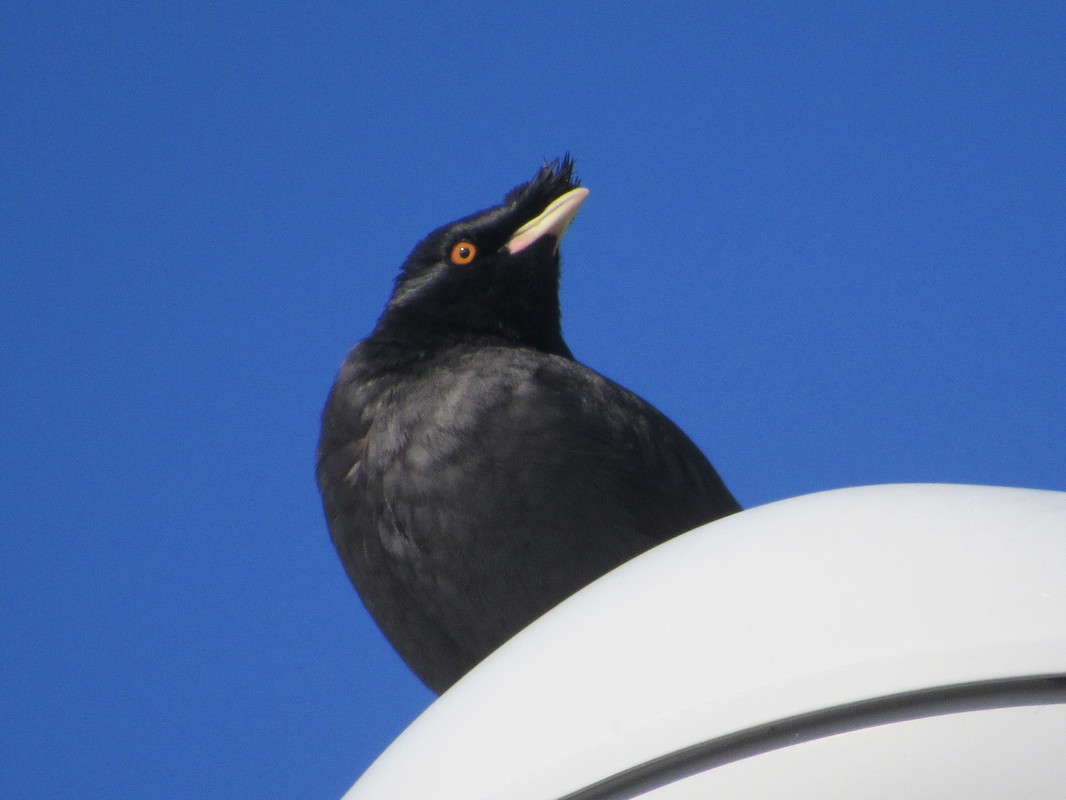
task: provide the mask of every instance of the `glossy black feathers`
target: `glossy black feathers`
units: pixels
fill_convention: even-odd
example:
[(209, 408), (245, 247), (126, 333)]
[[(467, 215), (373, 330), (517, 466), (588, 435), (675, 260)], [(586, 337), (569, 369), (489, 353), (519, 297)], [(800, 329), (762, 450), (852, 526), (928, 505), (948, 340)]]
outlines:
[[(711, 465), (684, 433), (645, 401), (574, 360), (562, 337), (558, 300), (559, 240), (586, 194), (573, 176), (573, 162), (565, 159), (543, 167), (530, 182), (511, 191), (501, 204), (438, 229), (417, 245), (401, 271), (393, 295), (372, 334), (353, 349), (340, 370), (323, 413), (316, 471), (331, 535), (349, 575), (376, 621), (413, 670), (435, 691), (443, 691), (511, 635), (601, 574), (667, 538), (740, 509)], [(472, 245), (477, 255), (467, 264), (451, 260), (457, 244)]]

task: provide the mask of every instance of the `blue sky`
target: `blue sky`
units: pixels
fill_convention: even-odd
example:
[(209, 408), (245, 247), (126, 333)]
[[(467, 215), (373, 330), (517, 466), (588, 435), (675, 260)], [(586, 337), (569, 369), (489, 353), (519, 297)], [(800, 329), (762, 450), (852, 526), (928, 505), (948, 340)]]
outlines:
[(329, 543), (312, 476), (319, 410), (345, 351), (373, 326), (401, 261), (427, 231), (494, 202), (547, 159), (571, 152), (590, 195), (564, 244), (563, 306), (567, 338), (577, 357), (653, 401), (698, 441), (745, 506), (840, 486), (899, 481), (971, 482), (1066, 490), (1066, 12), (1060, 3), (911, 3), (391, 4), (10, 3), (0, 15), (0, 188), (0, 359), (4, 440), (0, 462), (0, 797), (336, 798), (432, 698), (390, 649), (363, 610)]

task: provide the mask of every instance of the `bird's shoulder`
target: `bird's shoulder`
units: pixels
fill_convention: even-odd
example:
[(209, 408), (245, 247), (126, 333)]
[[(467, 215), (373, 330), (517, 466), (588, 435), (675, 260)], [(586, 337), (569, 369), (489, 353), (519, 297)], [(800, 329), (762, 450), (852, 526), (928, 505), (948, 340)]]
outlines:
[(342, 484), (353, 485), (357, 476), (367, 491), (403, 496), (435, 487), (447, 498), (498, 486), (504, 498), (520, 491), (532, 502), (568, 483), (621, 502), (640, 497), (702, 508), (734, 503), (704, 454), (675, 424), (644, 399), (574, 359), (531, 349), (484, 343), (477, 346), (461, 345), (404, 357), (369, 345), (357, 347), (345, 362), (324, 413), (318, 475), (324, 492)]
[(620, 470), (638, 480), (641, 472), (707, 471), (710, 467), (703, 455), (681, 430), (643, 398), (572, 358), (527, 348), (485, 343), (476, 346), (460, 345), (417, 356), (385, 355), (371, 346), (356, 349), (345, 364), (331, 400), (333, 425), (351, 427), (341, 442), (364, 441), (364, 453), (395, 469), (430, 464), (441, 465), (461, 456), (467, 466), (479, 461), (506, 464), (509, 459), (566, 459), (570, 465), (596, 471)]
[(388, 424), (402, 427), (406, 441), (419, 430), (432, 431), (435, 436), (505, 433), (520, 438), (524, 435), (548, 435), (551, 439), (572, 436), (586, 430), (600, 439), (626, 435), (637, 429), (673, 427), (661, 414), (639, 396), (570, 357), (522, 347), (483, 343), (476, 345), (460, 345), (406, 357), (381, 358), (371, 347), (356, 349), (343, 366), (332, 400), (333, 415), (345, 417), (348, 422), (383, 433)]

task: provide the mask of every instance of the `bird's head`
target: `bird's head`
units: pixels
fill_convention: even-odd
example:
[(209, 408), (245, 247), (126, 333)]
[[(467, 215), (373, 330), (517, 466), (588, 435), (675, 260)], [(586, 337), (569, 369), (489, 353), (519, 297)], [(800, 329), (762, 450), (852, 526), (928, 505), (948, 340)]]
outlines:
[(570, 355), (562, 338), (558, 294), (559, 268), (559, 242), (588, 193), (573, 175), (573, 161), (568, 157), (542, 166), (532, 180), (513, 189), (500, 205), (473, 214), (435, 230), (416, 246), (401, 270), (393, 293), (374, 335), (433, 342), (475, 337), (497, 338), (555, 353)]

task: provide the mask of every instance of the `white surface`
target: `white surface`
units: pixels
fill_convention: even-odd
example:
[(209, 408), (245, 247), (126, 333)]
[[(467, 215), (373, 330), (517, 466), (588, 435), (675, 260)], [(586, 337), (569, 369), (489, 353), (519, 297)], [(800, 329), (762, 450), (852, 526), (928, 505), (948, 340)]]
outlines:
[(850, 732), (780, 749), (728, 764), (646, 794), (646, 800), (733, 800), (757, 798), (761, 800), (826, 800), (832, 798), (871, 800), (956, 800), (1062, 800), (1066, 795), (1066, 705), (1010, 708), (933, 717)]
[[(705, 526), (667, 543), (610, 573), (519, 634), (427, 709), (367, 772), (345, 798), (402, 798), (542, 800), (563, 795), (632, 766), (683, 747), (798, 714), (916, 689), (1015, 676), (1066, 673), (1066, 493), (951, 485), (889, 485), (826, 492), (759, 507)], [(751, 769), (772, 753), (750, 759)], [(886, 726), (903, 730), (914, 722)]]

